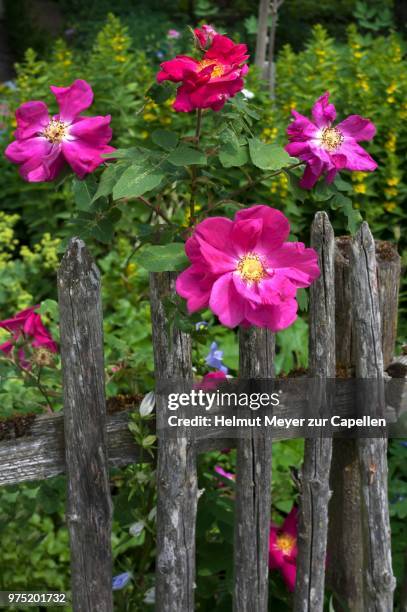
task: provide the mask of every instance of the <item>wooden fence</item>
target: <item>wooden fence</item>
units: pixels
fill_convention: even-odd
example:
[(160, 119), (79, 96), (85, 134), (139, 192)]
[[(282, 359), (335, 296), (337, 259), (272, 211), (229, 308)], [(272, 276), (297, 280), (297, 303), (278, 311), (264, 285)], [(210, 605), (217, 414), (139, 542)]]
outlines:
[[(64, 402), (64, 413), (17, 420), (0, 428), (0, 485), (42, 479), (66, 472), (68, 484), (66, 518), (70, 535), (73, 609), (77, 612), (112, 612), (111, 511), (108, 468), (145, 460), (127, 428), (129, 411), (106, 415), (100, 275), (82, 240), (73, 238), (65, 254), (58, 275)], [(335, 440), (322, 438), (306, 440), (303, 466), (300, 478), (300, 508), (298, 573), (294, 604), (295, 612), (322, 612), (326, 575), (337, 600), (335, 610), (391, 612), (395, 582), (392, 571), (387, 490), (386, 439)], [(272, 441), (270, 432), (261, 437), (193, 442), (183, 437), (159, 440), (157, 455), (158, 508), (157, 513), (156, 607), (159, 612), (190, 612), (194, 610), (195, 570), (195, 531), (198, 494), (196, 464), (197, 453), (210, 449), (237, 446), (237, 463), (233, 609), (237, 612), (264, 612), (268, 609), (268, 540), (271, 500)], [(391, 244), (375, 242), (365, 223), (354, 238), (335, 238), (327, 214), (318, 212), (311, 228), (311, 244), (318, 252), (322, 276), (311, 286), (309, 320), (310, 376), (323, 379), (338, 376), (384, 379), (384, 371), (392, 360), (395, 342), (400, 259)], [(151, 307), (155, 370), (157, 379), (192, 379), (191, 342), (189, 335), (168, 325), (163, 301), (174, 292), (174, 273), (151, 274)], [(240, 376), (246, 379), (274, 377), (274, 336), (269, 330), (240, 329)], [(319, 385), (314, 401), (322, 408), (332, 400), (324, 384)], [(371, 407), (382, 400), (377, 395), (357, 398)], [(164, 410), (165, 396), (157, 395), (157, 411)]]

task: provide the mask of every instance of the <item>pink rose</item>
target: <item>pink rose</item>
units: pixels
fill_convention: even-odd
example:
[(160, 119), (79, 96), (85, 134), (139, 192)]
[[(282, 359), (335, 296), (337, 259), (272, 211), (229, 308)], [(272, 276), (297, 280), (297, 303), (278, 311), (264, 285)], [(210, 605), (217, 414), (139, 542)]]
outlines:
[(212, 42), (214, 37), (217, 33), (213, 26), (205, 24), (199, 28), (194, 29), (194, 34), (202, 50), (209, 46)]
[(176, 99), (173, 106), (177, 112), (188, 112), (198, 109), (210, 108), (215, 111), (219, 111), (228, 99), (234, 96), (243, 89), (244, 85), (243, 77), (247, 74), (248, 67), (245, 63), (248, 58), (246, 44), (236, 44), (230, 39), (225, 36), (215, 34), (210, 47), (200, 61), (188, 56), (178, 56), (174, 59), (162, 63), (160, 72), (156, 75), (159, 83), (168, 80), (174, 82), (181, 83), (177, 90)]
[(110, 116), (84, 117), (79, 115), (85, 110), (90, 107), (93, 101), (93, 92), (90, 85), (85, 80), (76, 80), (70, 87), (49, 87), (56, 98), (59, 108), (59, 114), (50, 117), (46, 104), (41, 101), (31, 101), (23, 104), (16, 110), (17, 129), (14, 134), (16, 140), (9, 144), (5, 152), (6, 158), (20, 166), (19, 171), (23, 179), (29, 182), (53, 181), (67, 162), (80, 179), (103, 163), (102, 155), (115, 149), (107, 144), (111, 139)]
[[(11, 353), (16, 343), (21, 340), (30, 341), (32, 348), (42, 348), (54, 353), (58, 352), (58, 348), (50, 333), (42, 323), (41, 316), (34, 311), (40, 307), (36, 305), (20, 312), (13, 317), (0, 322), (0, 327), (5, 329), (12, 334), (12, 338), (4, 343), (0, 345), (0, 350), (7, 355)], [(24, 350), (20, 349), (18, 355), (20, 363), (23, 367), (29, 367), (25, 357)]]
[(218, 317), (223, 325), (233, 328), (238, 325), (265, 327), (277, 331), (290, 326), (297, 317), (296, 293), (298, 288), (307, 287), (319, 276), (318, 257), (315, 251), (298, 242), (286, 242), (290, 229), (288, 220), (281, 212), (265, 205), (256, 205), (238, 212), (233, 220), (221, 217), (208, 218), (197, 225), (191, 238), (187, 240), (185, 250), (192, 264), (177, 277), (176, 286), (177, 293), (187, 300), (188, 311), (192, 312), (209, 307)]
[(335, 126), (333, 125), (336, 115), (335, 105), (329, 103), (329, 92), (327, 92), (315, 102), (312, 111), (313, 122), (293, 109), (294, 121), (288, 126), (287, 131), (289, 142), (285, 148), (290, 155), (306, 162), (306, 168), (300, 184), (304, 189), (311, 189), (322, 174), (326, 174), (326, 179), (328, 183), (332, 182), (339, 170), (344, 169), (359, 171), (373, 171), (377, 168), (377, 164), (367, 152), (359, 145), (357, 141), (371, 140), (377, 132), (374, 124), (369, 120), (357, 115), (351, 115)]
[(281, 527), (275, 525), (271, 525), (269, 537), (269, 569), (278, 569), (281, 573), (284, 580), (289, 590), (293, 592), (295, 588), (296, 576), (297, 542), (297, 508), (293, 507)]

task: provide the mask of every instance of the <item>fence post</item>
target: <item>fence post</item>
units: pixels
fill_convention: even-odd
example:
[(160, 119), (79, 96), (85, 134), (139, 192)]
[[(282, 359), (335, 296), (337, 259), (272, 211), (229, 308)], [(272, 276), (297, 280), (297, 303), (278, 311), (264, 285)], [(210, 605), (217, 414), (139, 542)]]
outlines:
[[(361, 486), (357, 440), (334, 439), (331, 469), (331, 487), (333, 494), (330, 505), (328, 550), (329, 562), (327, 569), (329, 577), (329, 584), (335, 594), (335, 609), (357, 611), (366, 609), (364, 600), (363, 553), (363, 537), (361, 511)], [(337, 373), (338, 377), (352, 377), (355, 373), (355, 332), (352, 314), (353, 290), (351, 282), (351, 240), (347, 236), (336, 239), (335, 265), (336, 307), (335, 313), (336, 333), (336, 353)], [(393, 244), (378, 241), (376, 245), (377, 270), (378, 274), (381, 317), (385, 322), (382, 332), (384, 367), (391, 361), (394, 351), (395, 331), (390, 342), (388, 335), (390, 330), (395, 330), (397, 326), (398, 298), (398, 288), (400, 273), (400, 258)]]
[[(321, 435), (320, 439), (305, 439), (304, 461), (301, 474), (301, 489), (298, 540), (297, 574), (294, 607), (295, 612), (322, 612), (324, 604), (325, 568), (328, 528), (328, 504), (330, 497), (329, 477), (332, 451), (332, 440)], [(327, 379), (335, 378), (335, 319), (334, 236), (333, 229), (325, 212), (317, 212), (311, 230), (311, 246), (315, 248), (318, 254), (321, 275), (310, 288), (310, 376), (320, 379), (315, 381), (313, 399), (314, 408), (326, 413), (325, 407), (331, 403), (332, 398), (327, 395)]]
[(106, 438), (106, 407), (104, 390), (103, 321), (100, 292), (100, 279), (99, 272), (83, 241), (73, 237), (63, 258), (58, 274), (58, 284), (63, 382), (65, 442), (67, 481), (67, 520), (70, 538), (71, 560), (71, 583), (74, 612), (113, 612), (112, 592), (111, 527), (112, 510), (109, 483)]
[[(235, 612), (266, 612), (268, 608), (268, 553), (270, 522), (271, 490), (271, 462), (272, 450), (271, 429), (266, 427), (260, 436), (247, 432), (248, 438), (237, 440), (237, 467), (234, 554), (234, 566), (235, 576), (233, 608)], [(240, 377), (248, 379), (271, 379), (274, 374), (273, 362), (275, 338), (269, 330), (255, 328), (245, 329), (241, 328), (239, 332), (240, 356)]]
[[(361, 481), (361, 499), (364, 548), (364, 598), (366, 609), (381, 612), (391, 612), (393, 608), (393, 596), (395, 581), (392, 571), (390, 523), (388, 507), (387, 469), (387, 437), (379, 438), (362, 438), (357, 441)], [(358, 395), (358, 402), (367, 410), (362, 412), (370, 414), (375, 410), (384, 408), (384, 372), (378, 283), (374, 240), (367, 224), (363, 223), (352, 243), (352, 285), (354, 296), (353, 307), (356, 353), (356, 374), (358, 378), (368, 379), (369, 383), (363, 386)]]
[[(195, 537), (197, 498), (196, 445), (185, 437), (178, 437), (174, 439), (159, 439), (157, 455), (157, 545), (156, 568), (156, 610), (160, 612), (194, 612), (195, 564)], [(150, 296), (155, 367), (155, 376), (157, 381), (179, 382), (192, 380), (191, 340), (189, 335), (170, 325), (165, 313), (164, 300), (174, 295), (174, 286), (176, 275), (172, 273), (152, 273), (150, 277)], [(165, 410), (165, 397), (157, 393), (157, 412)]]

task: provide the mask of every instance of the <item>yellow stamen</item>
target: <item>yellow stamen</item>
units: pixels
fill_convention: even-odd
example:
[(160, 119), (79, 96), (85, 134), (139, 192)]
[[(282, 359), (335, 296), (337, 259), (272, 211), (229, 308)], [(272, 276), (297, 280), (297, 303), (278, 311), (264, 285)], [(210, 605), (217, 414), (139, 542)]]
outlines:
[(343, 141), (343, 136), (337, 128), (333, 127), (329, 127), (324, 129), (320, 138), (322, 147), (330, 151), (334, 151), (339, 148)]
[(281, 535), (277, 536), (276, 541), (276, 547), (284, 553), (282, 554), (289, 555), (292, 551), (296, 542), (296, 538), (288, 533), (282, 533)]
[(48, 141), (52, 143), (60, 143), (66, 135), (67, 129), (67, 125), (61, 121), (53, 119), (44, 130), (43, 134)]
[(260, 257), (255, 253), (249, 253), (240, 259), (238, 263), (237, 270), (241, 277), (245, 280), (250, 281), (257, 282), (266, 276), (266, 272), (264, 268)]
[(200, 62), (199, 61), (200, 71), (204, 69), (209, 66), (213, 67), (211, 75), (211, 78), (216, 78), (221, 77), (224, 73), (224, 66), (216, 61), (216, 60), (207, 59)]

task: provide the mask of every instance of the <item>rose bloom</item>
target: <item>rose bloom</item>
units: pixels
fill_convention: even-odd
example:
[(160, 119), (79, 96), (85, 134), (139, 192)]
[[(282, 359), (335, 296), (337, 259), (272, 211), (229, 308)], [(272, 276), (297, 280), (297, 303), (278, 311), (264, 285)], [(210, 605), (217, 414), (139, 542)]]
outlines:
[(338, 171), (344, 169), (356, 171), (372, 171), (377, 168), (377, 164), (367, 152), (359, 145), (358, 141), (370, 140), (375, 136), (376, 128), (371, 121), (358, 115), (351, 115), (337, 125), (333, 125), (336, 115), (335, 105), (329, 103), (329, 92), (325, 92), (315, 103), (312, 110), (313, 121), (293, 110), (294, 121), (287, 128), (289, 143), (285, 148), (290, 155), (306, 162), (306, 168), (300, 184), (304, 189), (311, 189), (317, 181), (321, 175), (325, 174), (328, 183), (333, 181)]
[(188, 56), (178, 56), (174, 59), (162, 63), (160, 72), (156, 75), (159, 83), (167, 80), (182, 84), (178, 87), (176, 98), (173, 107), (177, 112), (188, 112), (198, 109), (210, 108), (215, 111), (219, 111), (228, 99), (236, 95), (244, 86), (243, 77), (248, 73), (248, 67), (245, 63), (248, 58), (246, 44), (236, 44), (226, 36), (209, 33), (210, 26), (206, 26), (207, 31), (202, 29), (201, 38), (195, 33), (199, 40), (206, 41), (212, 39), (209, 49), (205, 52), (202, 59), (198, 60)]
[(218, 34), (213, 26), (204, 24), (201, 28), (194, 29), (194, 34), (197, 41), (201, 49), (204, 49), (212, 43), (214, 36)]
[(177, 293), (186, 299), (189, 313), (209, 307), (225, 326), (233, 328), (238, 325), (265, 327), (275, 331), (286, 328), (294, 322), (297, 316), (296, 290), (300, 287), (307, 287), (319, 276), (318, 257), (315, 251), (298, 242), (286, 242), (290, 229), (288, 220), (281, 212), (265, 205), (256, 205), (238, 212), (233, 220), (221, 217), (208, 218), (197, 225), (191, 238), (187, 240), (185, 250), (192, 264), (177, 277), (176, 286)]
[(32, 182), (53, 181), (67, 162), (80, 179), (93, 171), (104, 161), (101, 156), (114, 150), (108, 143), (113, 135), (110, 126), (111, 115), (104, 116), (88, 117), (79, 116), (83, 111), (90, 107), (93, 101), (93, 92), (90, 85), (85, 80), (76, 80), (70, 87), (49, 87), (56, 98), (59, 109), (59, 114), (50, 116), (46, 104), (41, 101), (32, 101), (22, 104), (16, 111), (17, 128), (14, 134), (15, 140), (6, 148), (5, 155), (10, 161), (19, 165), (20, 176), (27, 181)]
[[(54, 353), (58, 352), (58, 348), (50, 333), (42, 323), (41, 316), (34, 311), (40, 307), (36, 305), (20, 312), (13, 317), (0, 322), (0, 328), (5, 329), (13, 335), (9, 340), (0, 345), (0, 351), (7, 355), (11, 354), (17, 342), (22, 341), (29, 341), (32, 347), (36, 349), (45, 349), (50, 352)], [(24, 367), (28, 366), (22, 347), (18, 353), (20, 364)]]
[(293, 592), (295, 588), (296, 576), (296, 562), (298, 550), (297, 547), (297, 508), (293, 507), (281, 527), (272, 525), (270, 529), (269, 540), (269, 569), (278, 569), (281, 573), (284, 580), (289, 590)]

